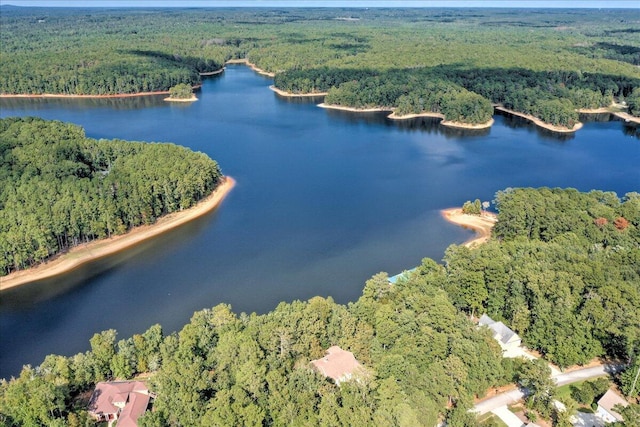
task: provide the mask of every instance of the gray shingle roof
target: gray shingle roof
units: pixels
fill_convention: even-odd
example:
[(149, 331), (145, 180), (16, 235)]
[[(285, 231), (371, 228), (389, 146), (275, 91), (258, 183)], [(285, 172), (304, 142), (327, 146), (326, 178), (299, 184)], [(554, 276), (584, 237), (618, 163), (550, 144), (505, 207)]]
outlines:
[(507, 344), (514, 341), (519, 341), (520, 337), (512, 330), (503, 323), (495, 321), (485, 314), (481, 316), (479, 321), (479, 325), (489, 327), (493, 332), (494, 338), (499, 341), (503, 344)]

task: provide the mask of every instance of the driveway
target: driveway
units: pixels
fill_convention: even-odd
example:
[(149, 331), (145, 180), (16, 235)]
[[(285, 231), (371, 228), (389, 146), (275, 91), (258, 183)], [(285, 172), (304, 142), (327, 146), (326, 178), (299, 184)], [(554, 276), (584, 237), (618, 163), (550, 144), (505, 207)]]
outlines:
[(591, 367), (578, 370), (561, 374), (553, 377), (556, 381), (558, 386), (564, 385), (579, 381), (585, 380), (612, 373), (618, 368), (614, 365), (601, 365), (599, 366)]
[(490, 411), (499, 417), (508, 427), (522, 427), (526, 425), (513, 413), (505, 405)]
[[(558, 386), (568, 384), (579, 381), (598, 377), (604, 375), (613, 373), (620, 368), (618, 365), (604, 365), (581, 369), (567, 373), (563, 373), (554, 377)], [(484, 400), (476, 404), (470, 412), (475, 412), (479, 415), (484, 414), (504, 405), (509, 405), (518, 401), (524, 397), (524, 393), (519, 389), (515, 389)]]
[(519, 389), (515, 389), (507, 392), (502, 393), (490, 398), (484, 400), (475, 405), (473, 411), (480, 415), (490, 412), (500, 407), (510, 405), (516, 403), (524, 397), (524, 393)]
[(601, 419), (595, 415), (597, 414), (589, 413), (577, 412), (572, 418), (572, 422), (574, 427), (604, 427), (605, 425), (602, 419)]

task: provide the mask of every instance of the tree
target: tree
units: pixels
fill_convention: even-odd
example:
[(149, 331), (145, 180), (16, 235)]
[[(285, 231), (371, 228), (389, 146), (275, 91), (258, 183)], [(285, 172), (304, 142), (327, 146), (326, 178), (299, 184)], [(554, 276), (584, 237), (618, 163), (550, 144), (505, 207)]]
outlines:
[(625, 407), (621, 407), (621, 405), (617, 405), (613, 408), (620, 414), (621, 414), (624, 420), (623, 422), (617, 422), (612, 425), (619, 427), (640, 427), (640, 404), (636, 403), (632, 403)]
[(551, 370), (545, 361), (541, 359), (535, 359), (524, 363), (518, 376), (518, 383), (526, 392), (526, 401), (529, 406), (543, 414), (548, 416), (552, 408), (552, 404), (555, 393), (555, 383), (551, 377)]
[(482, 205), (479, 199), (477, 199), (473, 202), (470, 201), (466, 201), (463, 205), (462, 209), (462, 213), (472, 215), (480, 215), (482, 212)]
[(636, 87), (630, 95), (626, 99), (629, 111), (630, 114), (636, 116), (640, 116), (640, 88)]
[(169, 89), (170, 98), (175, 99), (189, 99), (193, 97), (193, 91), (190, 85), (183, 83), (177, 84), (179, 85), (174, 86)]
[(577, 410), (578, 405), (571, 399), (566, 399), (560, 406), (559, 402), (555, 403), (553, 413), (554, 427), (571, 427), (574, 425), (572, 420)]
[(101, 381), (111, 377), (112, 373), (111, 366), (111, 362), (115, 355), (116, 337), (117, 333), (113, 328), (102, 332), (94, 334), (90, 340), (91, 350), (91, 357), (94, 368), (95, 381)]
[(634, 361), (622, 372), (619, 374), (619, 378), (621, 389), (626, 396), (631, 398), (640, 395), (640, 360), (637, 356)]

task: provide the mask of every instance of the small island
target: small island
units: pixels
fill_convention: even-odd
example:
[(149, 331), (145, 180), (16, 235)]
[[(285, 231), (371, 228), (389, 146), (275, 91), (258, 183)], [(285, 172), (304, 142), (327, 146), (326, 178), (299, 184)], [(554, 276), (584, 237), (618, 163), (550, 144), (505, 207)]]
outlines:
[(164, 101), (173, 102), (193, 102), (198, 100), (198, 99), (193, 92), (193, 88), (189, 85), (181, 83), (174, 86), (169, 89), (169, 97), (165, 98)]

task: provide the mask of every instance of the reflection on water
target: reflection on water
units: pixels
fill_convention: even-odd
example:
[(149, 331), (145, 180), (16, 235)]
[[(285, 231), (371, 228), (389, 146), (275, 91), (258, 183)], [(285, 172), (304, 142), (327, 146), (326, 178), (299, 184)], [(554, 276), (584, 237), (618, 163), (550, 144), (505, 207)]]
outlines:
[(320, 95), (316, 96), (310, 96), (296, 97), (284, 96), (274, 92), (275, 96), (281, 101), (286, 103), (302, 105), (307, 104), (314, 104), (316, 105), (324, 101), (324, 96)]
[(579, 113), (579, 121), (583, 123), (600, 122), (607, 122), (612, 120), (615, 116), (609, 113), (601, 113), (587, 114)]
[(42, 97), (30, 98), (3, 98), (1, 101), (2, 108), (11, 109), (18, 109), (28, 108), (34, 110), (42, 110), (62, 108), (78, 110), (82, 110), (100, 108), (106, 108), (116, 110), (132, 110), (169, 105), (164, 99), (168, 95), (150, 95), (148, 96), (117, 98), (46, 98)]
[(90, 279), (95, 279), (115, 269), (124, 262), (138, 256), (161, 256), (165, 253), (169, 253), (188, 242), (195, 236), (211, 225), (216, 215), (217, 209), (212, 212), (148, 240), (144, 241), (116, 253), (81, 265), (68, 273), (34, 282), (3, 291), (0, 301), (0, 310), (5, 312), (20, 311), (39, 303), (62, 295), (79, 286), (88, 284)]
[(624, 134), (630, 136), (634, 136), (638, 139), (640, 139), (640, 128), (637, 124), (629, 123), (624, 123), (623, 126), (623, 130)]
[(536, 125), (527, 119), (505, 112), (496, 110), (495, 114), (503, 117), (503, 123), (511, 129), (525, 129), (531, 132), (535, 132), (540, 138), (550, 142), (562, 142), (574, 139), (576, 134), (575, 132), (567, 133), (554, 132)]

